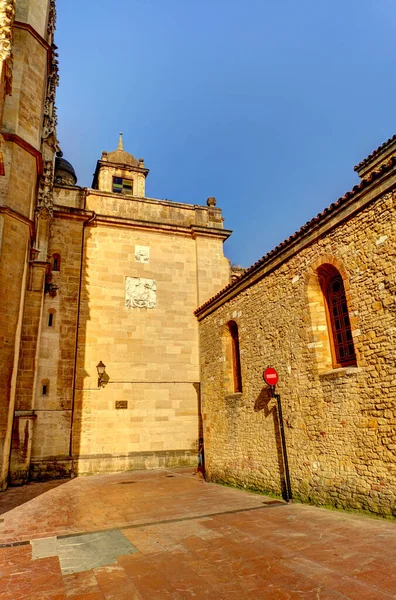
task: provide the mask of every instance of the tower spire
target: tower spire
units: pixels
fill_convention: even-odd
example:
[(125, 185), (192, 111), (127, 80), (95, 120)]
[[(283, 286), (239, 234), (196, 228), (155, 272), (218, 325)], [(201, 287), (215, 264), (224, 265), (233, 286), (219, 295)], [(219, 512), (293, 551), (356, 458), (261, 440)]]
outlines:
[(118, 146), (118, 150), (124, 150), (123, 143), (123, 134), (124, 133), (120, 132), (119, 137)]

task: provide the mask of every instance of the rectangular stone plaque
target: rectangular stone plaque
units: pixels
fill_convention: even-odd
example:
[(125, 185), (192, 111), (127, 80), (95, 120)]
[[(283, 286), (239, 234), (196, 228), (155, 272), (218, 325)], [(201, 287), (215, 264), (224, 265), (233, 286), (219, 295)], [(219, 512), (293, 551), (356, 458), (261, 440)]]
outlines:
[(128, 401), (116, 401), (115, 406), (116, 409), (127, 409), (128, 407)]

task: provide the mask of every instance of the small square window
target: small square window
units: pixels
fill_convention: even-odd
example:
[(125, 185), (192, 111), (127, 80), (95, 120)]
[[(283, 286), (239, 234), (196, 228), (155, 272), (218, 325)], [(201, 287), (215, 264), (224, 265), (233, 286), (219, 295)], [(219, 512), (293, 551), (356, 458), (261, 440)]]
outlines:
[(133, 195), (133, 180), (126, 179), (119, 177), (113, 177), (113, 193), (116, 193), (128, 195)]

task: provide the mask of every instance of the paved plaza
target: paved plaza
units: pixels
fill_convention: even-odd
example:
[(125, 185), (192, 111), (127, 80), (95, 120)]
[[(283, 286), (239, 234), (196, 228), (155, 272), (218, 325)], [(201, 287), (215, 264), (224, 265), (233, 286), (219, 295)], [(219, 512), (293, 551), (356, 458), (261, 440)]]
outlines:
[(317, 600), (336, 599), (376, 600), (396, 598), (396, 523), (298, 504), (291, 504), (261, 495), (207, 483), (187, 469), (183, 470), (127, 473), (97, 476), (45, 483), (32, 483), (22, 488), (12, 488), (0, 496), (0, 600), (100, 600), (183, 599), (191, 598), (284, 600), (297, 598)]

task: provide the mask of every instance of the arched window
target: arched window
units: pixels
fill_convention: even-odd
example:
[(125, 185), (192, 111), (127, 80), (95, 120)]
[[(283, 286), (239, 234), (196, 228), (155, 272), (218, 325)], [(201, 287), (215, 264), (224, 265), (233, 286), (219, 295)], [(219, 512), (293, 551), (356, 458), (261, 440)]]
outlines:
[(233, 391), (236, 393), (242, 392), (242, 383), (241, 372), (240, 357), (239, 342), (238, 327), (236, 321), (231, 321), (228, 323), (228, 327), (231, 339), (232, 368), (233, 380)]
[(343, 281), (339, 273), (330, 278), (327, 284), (326, 294), (326, 298), (333, 344), (336, 363), (342, 366), (356, 365), (356, 358), (352, 335), (351, 327)]
[(52, 259), (52, 271), (60, 271), (60, 267), (61, 259), (60, 254), (56, 253), (57, 254), (53, 254)]
[[(356, 357), (353, 340), (347, 301), (343, 279), (339, 271), (331, 264), (326, 263), (320, 266), (317, 270), (318, 284), (318, 293), (322, 295), (323, 300), (319, 303), (319, 297), (315, 298), (315, 291), (313, 286), (311, 289), (311, 313), (314, 318), (314, 324), (319, 330), (326, 329), (331, 351), (331, 360), (333, 368), (351, 366), (356, 365)], [(322, 317), (327, 326), (320, 327), (320, 304), (324, 307), (325, 313)], [(312, 309), (316, 307), (316, 310), (312, 314)]]

